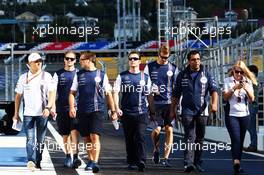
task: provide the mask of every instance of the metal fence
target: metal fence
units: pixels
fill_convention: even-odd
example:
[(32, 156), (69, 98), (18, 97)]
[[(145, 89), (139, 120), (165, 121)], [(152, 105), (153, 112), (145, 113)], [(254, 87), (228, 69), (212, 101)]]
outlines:
[[(258, 125), (264, 125), (263, 109), (264, 103), (263, 88), (264, 78), (264, 74), (263, 70), (264, 66), (264, 28), (260, 28), (251, 34), (244, 34), (235, 39), (229, 39), (222, 42), (219, 42), (213, 45), (211, 43), (209, 48), (201, 49), (202, 57), (202, 62), (212, 73), (214, 75), (220, 86), (219, 93), (221, 99), (223, 99), (221, 94), (224, 79), (227, 75), (227, 70), (234, 64), (237, 59), (244, 59), (248, 65), (251, 64), (255, 64), (260, 70), (259, 76), (260, 86)], [(1, 82), (0, 87), (0, 100), (14, 100), (14, 88), (20, 74), (28, 70), (25, 61), (26, 55), (17, 56), (12, 54), (12, 47), (11, 49), (11, 56), (4, 61), (4, 65), (0, 65), (0, 78)], [(119, 72), (123, 70), (127, 67), (127, 59), (121, 58), (99, 58), (97, 66), (103, 69), (107, 72), (109, 79), (114, 80)], [(172, 59), (179, 67), (184, 67), (186, 63), (186, 54), (191, 48), (183, 48), (178, 46), (174, 48), (174, 54)], [(211, 125), (218, 126), (224, 126), (224, 110), (223, 108), (224, 104), (222, 100), (219, 100), (219, 111), (215, 117), (212, 117)], [(63, 67), (63, 58), (50, 62), (45, 62), (45, 71), (53, 72)]]
[[(201, 63), (206, 66), (209, 70), (215, 77), (220, 87), (219, 92), (219, 99), (218, 112), (215, 116), (211, 116), (210, 125), (217, 126), (225, 126), (225, 122), (224, 105), (222, 93), (223, 87), (223, 82), (227, 75), (228, 69), (232, 67), (237, 60), (240, 59), (244, 60), (248, 65), (255, 64), (259, 69), (259, 103), (258, 120), (257, 125), (264, 125), (263, 109), (264, 103), (263, 104), (264, 98), (263, 94), (264, 74), (263, 70), (264, 66), (264, 28), (262, 27), (257, 30), (251, 34), (244, 34), (239, 37), (235, 39), (228, 39), (221, 42), (215, 43), (214, 45), (210, 44), (209, 48), (201, 49), (200, 50), (202, 57)], [(175, 52), (176, 64), (183, 68), (187, 64), (186, 53), (192, 49), (190, 48), (175, 47)]]

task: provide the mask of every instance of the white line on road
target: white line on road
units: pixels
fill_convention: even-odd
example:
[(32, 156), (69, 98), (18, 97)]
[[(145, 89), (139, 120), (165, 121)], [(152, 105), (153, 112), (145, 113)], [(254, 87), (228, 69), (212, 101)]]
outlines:
[[(32, 172), (25, 167), (26, 166), (20, 167), (0, 167), (0, 174), (9, 175), (32, 175), (30, 174), (39, 175), (56, 175), (55, 168), (54, 170), (54, 165), (53, 165), (48, 151), (46, 146), (45, 145), (43, 152), (43, 159), (41, 163), (42, 169), (41, 171), (37, 170), (39, 171)], [(14, 136), (13, 138), (15, 138)], [(24, 146), (25, 148), (25, 145)]]
[[(50, 123), (49, 121), (48, 124), (48, 128), (61, 148), (62, 148), (65, 154), (65, 147), (64, 149), (63, 139), (62, 137), (55, 129)], [(79, 175), (83, 175), (92, 174), (94, 173), (86, 171), (84, 169), (86, 165), (86, 164), (79, 156), (79, 158), (81, 161), (82, 165), (77, 169), (75, 169)]]

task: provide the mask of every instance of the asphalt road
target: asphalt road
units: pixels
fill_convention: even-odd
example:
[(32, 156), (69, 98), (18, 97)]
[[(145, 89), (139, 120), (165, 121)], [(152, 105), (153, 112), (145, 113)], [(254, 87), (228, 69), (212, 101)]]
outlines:
[[(150, 175), (159, 174), (171, 174), (176, 175), (187, 174), (183, 172), (183, 152), (179, 150), (182, 140), (181, 135), (175, 134), (174, 139), (173, 153), (170, 156), (170, 162), (173, 167), (169, 168), (164, 167), (160, 164), (154, 164), (151, 160), (153, 147), (150, 137), (150, 131), (147, 131), (146, 141), (147, 141), (147, 166), (144, 173), (140, 173), (135, 170), (127, 170), (125, 144), (122, 127), (117, 132), (109, 121), (104, 124), (104, 129), (101, 138), (101, 153), (99, 162), (101, 169), (98, 174), (145, 174)], [(215, 143), (206, 142), (207, 147), (204, 149), (211, 148), (204, 152), (203, 157), (203, 166), (207, 172), (201, 174), (212, 175), (233, 175), (231, 153), (226, 146), (226, 144), (220, 144), (221, 146), (217, 148)], [(63, 167), (63, 163), (65, 156), (63, 150), (50, 147), (47, 146), (46, 157), (46, 163), (42, 165), (43, 169), (41, 172), (34, 172), (34, 174), (44, 174), (46, 175), (51, 174), (64, 175), (93, 174), (84, 171), (85, 163), (87, 160), (85, 151), (81, 149), (79, 154), (82, 161), (83, 161), (82, 166), (75, 170), (73, 169)], [(0, 175), (11, 174), (24, 174), (28, 175), (31, 173), (26, 168), (26, 156), (24, 148), (2, 148), (0, 145)], [(244, 175), (259, 175), (263, 174), (264, 168), (264, 155), (259, 153), (255, 155), (244, 153), (243, 155), (242, 166), (245, 171)], [(56, 131), (56, 124), (52, 121), (46, 136), (46, 143), (48, 142), (58, 146), (61, 141), (61, 138)], [(164, 143), (164, 133), (161, 136), (161, 143)], [(188, 174), (199, 174), (197, 171)], [(80, 144), (83, 144), (82, 139), (80, 139)], [(160, 149), (163, 150), (164, 146)], [(23, 136), (23, 133), (19, 135)]]

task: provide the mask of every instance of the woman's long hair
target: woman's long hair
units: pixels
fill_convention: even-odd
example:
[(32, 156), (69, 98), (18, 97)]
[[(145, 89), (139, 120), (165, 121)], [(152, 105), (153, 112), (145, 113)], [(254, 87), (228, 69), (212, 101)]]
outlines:
[(252, 81), (253, 84), (256, 85), (258, 84), (255, 76), (254, 73), (253, 74), (242, 60), (238, 60), (233, 67), (233, 68), (237, 67), (241, 68), (244, 73), (245, 76)]

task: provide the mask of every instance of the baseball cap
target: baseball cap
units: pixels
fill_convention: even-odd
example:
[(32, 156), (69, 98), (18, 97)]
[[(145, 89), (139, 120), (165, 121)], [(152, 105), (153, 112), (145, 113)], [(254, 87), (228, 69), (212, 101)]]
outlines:
[(31, 53), (28, 57), (28, 62), (32, 62), (40, 59), (43, 60), (43, 58), (39, 55), (41, 54), (35, 53)]

